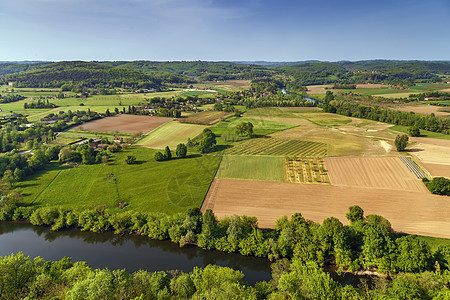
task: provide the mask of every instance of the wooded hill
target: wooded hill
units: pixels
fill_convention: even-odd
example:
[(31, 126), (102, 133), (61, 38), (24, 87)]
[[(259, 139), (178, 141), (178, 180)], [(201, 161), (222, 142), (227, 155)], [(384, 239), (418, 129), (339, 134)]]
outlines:
[(90, 62), (83, 62), (79, 61), (50, 63), (0, 63), (0, 83), (15, 81), (17, 87), (60, 87), (66, 83), (82, 85), (86, 87), (120, 87), (143, 88), (157, 88), (165, 84), (190, 84), (199, 81), (209, 81), (239, 79), (250, 79), (280, 76), (287, 76), (296, 82), (302, 85), (344, 83), (349, 84), (366, 82), (396, 84), (401, 84), (405, 85), (417, 82), (438, 82), (442, 80), (437, 74), (450, 74), (450, 62), (404, 61), (371, 60), (354, 62), (304, 62), (296, 64), (282, 63), (269, 64), (264, 62), (265, 65), (225, 62), (185, 61), (163, 62), (142, 61)]

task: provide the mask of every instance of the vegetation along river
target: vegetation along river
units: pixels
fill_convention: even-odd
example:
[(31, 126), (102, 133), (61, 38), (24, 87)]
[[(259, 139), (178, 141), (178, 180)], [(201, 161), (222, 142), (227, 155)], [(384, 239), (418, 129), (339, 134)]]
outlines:
[[(181, 248), (176, 244), (169, 241), (153, 240), (143, 236), (127, 235), (116, 235), (111, 232), (100, 233), (85, 232), (73, 228), (57, 232), (51, 231), (49, 227), (34, 226), (27, 222), (0, 222), (0, 256), (5, 256), (22, 251), (25, 256), (35, 257), (39, 256), (46, 260), (59, 260), (65, 257), (70, 257), (74, 261), (85, 261), (94, 268), (124, 269), (128, 272), (133, 272), (140, 269), (151, 271), (181, 270), (185, 272), (191, 272), (194, 267), (204, 267), (209, 264), (214, 264), (240, 270), (245, 274), (244, 280), (252, 285), (259, 281), (269, 281), (271, 277), (270, 261), (266, 259), (240, 255), (236, 253), (227, 253), (216, 251), (209, 251), (193, 246), (189, 246)], [(332, 277), (343, 284), (358, 285), (359, 277), (348, 274), (344, 277), (340, 277), (336, 273), (331, 271)]]

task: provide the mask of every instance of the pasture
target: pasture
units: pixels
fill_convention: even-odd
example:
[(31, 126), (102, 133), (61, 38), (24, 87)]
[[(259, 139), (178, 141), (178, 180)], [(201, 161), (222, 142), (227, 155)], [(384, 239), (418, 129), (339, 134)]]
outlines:
[(397, 190), (421, 192), (426, 193), (428, 192), (425, 186), (405, 165), (398, 157), (336, 157), (332, 158), (324, 158), (325, 165), (332, 185), (354, 187)]
[(283, 159), (283, 173), (285, 182), (296, 183), (311, 183), (326, 184), (330, 183), (327, 172), (325, 168), (323, 160), (320, 158), (305, 158), (287, 157)]
[(182, 123), (175, 121), (171, 121), (158, 128), (137, 142), (136, 145), (144, 146), (149, 148), (162, 149), (168, 146), (173, 150), (175, 150), (176, 146), (181, 143), (187, 143), (188, 138), (192, 138), (200, 134), (207, 126), (203, 125), (189, 124)]
[(320, 222), (329, 217), (336, 217), (348, 225), (345, 215), (348, 211), (349, 206), (358, 205), (364, 209), (365, 215), (378, 214), (388, 219), (391, 223), (394, 230), (414, 234), (446, 238), (450, 238), (450, 211), (447, 200), (443, 196), (433, 195), (428, 192), (422, 192), (342, 186), (288, 183), (261, 181), (252, 181), (216, 178), (202, 206), (202, 211), (209, 208), (219, 217), (231, 216), (235, 214), (257, 216), (259, 227), (268, 228), (274, 228), (276, 220), (285, 215), (290, 216), (296, 212), (300, 212), (305, 218), (316, 222)]
[[(126, 210), (172, 213), (184, 212), (186, 209), (200, 206), (205, 196), (219, 164), (220, 157), (198, 155), (191, 157), (161, 162), (156, 162), (153, 158), (155, 151), (141, 147), (133, 147), (114, 154), (112, 160), (106, 164), (84, 165), (73, 167), (64, 167), (55, 162), (51, 164), (47, 170), (31, 177), (27, 180), (17, 184), (17, 189), (23, 193), (25, 203), (41, 206), (59, 206), (65, 208), (80, 209), (93, 208), (102, 204), (113, 210), (120, 210), (117, 206), (118, 202), (130, 202)], [(124, 162), (127, 155), (134, 155), (137, 159), (137, 163), (129, 166)]]
[(205, 111), (197, 113), (191, 114), (184, 118), (180, 118), (179, 121), (183, 123), (197, 124), (206, 125), (212, 125), (217, 123), (222, 120), (226, 119), (232, 115), (232, 113), (230, 113), (219, 111)]
[(284, 156), (322, 157), (327, 155), (327, 145), (323, 143), (305, 141), (271, 138), (259, 138), (242, 141), (234, 144), (231, 148), (227, 149), (225, 153), (228, 155), (261, 155)]
[(216, 178), (225, 178), (236, 179), (253, 180), (276, 181), (281, 182), (283, 181), (282, 166), (282, 158), (277, 157), (255, 156), (223, 156)]
[(163, 124), (172, 120), (171, 118), (157, 117), (134, 115), (123, 114), (119, 114), (111, 117), (107, 117), (91, 121), (75, 127), (71, 130), (77, 131), (98, 132), (106, 132), (129, 133), (147, 133), (157, 128)]

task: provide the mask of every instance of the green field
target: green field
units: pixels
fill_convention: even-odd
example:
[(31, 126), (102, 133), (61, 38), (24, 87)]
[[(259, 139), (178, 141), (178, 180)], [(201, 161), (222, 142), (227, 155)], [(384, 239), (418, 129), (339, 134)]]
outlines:
[[(108, 108), (112, 111), (117, 108), (121, 111), (128, 108), (128, 106), (135, 106), (145, 102), (145, 100), (155, 97), (161, 97), (170, 98), (181, 94), (183, 91), (172, 91), (170, 92), (149, 93), (106, 95), (94, 95), (87, 98), (80, 98), (70, 97), (62, 99), (49, 99), (49, 102), (55, 104), (58, 108), (51, 109), (47, 108), (43, 109), (24, 109), (24, 103), (36, 101), (31, 99), (27, 99), (16, 102), (0, 104), (0, 115), (8, 115), (12, 112), (27, 115), (30, 121), (37, 121), (41, 118), (45, 117), (50, 112), (55, 113), (62, 111), (66, 111), (70, 110), (75, 111), (85, 111), (89, 109), (103, 114)], [(50, 96), (55, 96), (58, 92), (53, 90), (53, 92), (43, 89), (23, 89), (28, 92), (22, 92), (19, 90), (18, 94), (21, 94), (27, 97), (37, 97), (41, 96), (45, 97)]]
[(323, 143), (305, 141), (270, 138), (259, 138), (255, 139), (252, 139), (236, 143), (233, 147), (226, 150), (226, 155), (261, 155), (284, 156), (320, 157), (327, 155), (327, 145)]
[[(139, 147), (133, 147), (113, 155), (115, 159), (107, 164), (86, 165), (64, 168), (55, 162), (48, 166), (48, 171), (42, 172), (25, 181), (18, 183), (17, 188), (24, 194), (24, 202), (40, 206), (57, 206), (76, 209), (93, 208), (99, 205), (105, 205), (111, 209), (120, 210), (116, 207), (118, 202), (130, 202), (126, 209), (140, 211), (172, 213), (182, 212), (191, 207), (200, 207), (220, 162), (220, 157), (199, 155), (182, 159), (175, 159), (163, 162), (156, 162), (153, 158), (155, 150)], [(137, 159), (137, 164), (127, 166), (125, 159), (127, 155), (134, 155)]]
[(224, 156), (223, 158), (216, 177), (219, 178), (238, 179), (251, 180), (274, 181), (281, 182), (283, 181), (282, 166), (282, 158), (278, 157), (248, 156)]
[(188, 138), (193, 138), (201, 133), (208, 126), (202, 125), (181, 123), (176, 121), (171, 121), (158, 128), (136, 143), (139, 145), (151, 148), (162, 149), (168, 146), (174, 151), (177, 145), (181, 143), (186, 143)]
[(270, 134), (276, 132), (294, 127), (298, 126), (297, 125), (285, 123), (274, 121), (264, 120), (251, 118), (241, 117), (234, 117), (221, 121), (210, 128), (218, 136), (225, 134), (234, 134), (234, 130), (236, 126), (242, 122), (251, 122), (253, 125), (253, 134), (258, 136)]
[[(421, 129), (420, 128), (420, 133), (421, 133), (420, 137), (434, 138), (439, 139), (450, 139), (450, 135), (439, 133), (434, 132)], [(403, 133), (408, 134), (408, 126), (396, 125), (391, 127), (388, 129)]]

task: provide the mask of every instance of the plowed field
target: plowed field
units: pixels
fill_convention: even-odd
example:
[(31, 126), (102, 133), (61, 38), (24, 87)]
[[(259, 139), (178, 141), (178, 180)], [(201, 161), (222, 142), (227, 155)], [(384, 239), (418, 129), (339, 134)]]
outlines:
[(147, 133), (153, 130), (163, 124), (167, 122), (172, 120), (171, 118), (157, 117), (145, 116), (122, 114), (111, 117), (107, 117), (89, 122), (86, 123), (73, 128), (75, 130), (79, 130), (99, 132), (109, 132), (132, 133), (142, 132), (143, 133)]
[(382, 189), (373, 189), (354, 187), (256, 181), (224, 179), (215, 179), (202, 206), (203, 211), (208, 208), (213, 210), (217, 216), (245, 215), (256, 216), (261, 227), (273, 228), (276, 220), (284, 215), (291, 215), (296, 212), (301, 212), (305, 218), (321, 223), (325, 218), (333, 216), (339, 218), (342, 222), (347, 223), (345, 216), (350, 205), (360, 205), (364, 210), (366, 215), (371, 214), (377, 214), (386, 217), (391, 223), (395, 230), (415, 234), (439, 237), (450, 238), (450, 208), (447, 197), (433, 195), (429, 193)]
[(397, 157), (336, 157), (334, 158), (324, 158), (325, 165), (332, 185), (372, 188), (400, 190), (409, 191), (428, 192), (421, 180), (417, 179), (412, 172), (407, 169), (403, 162)]

